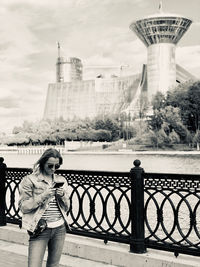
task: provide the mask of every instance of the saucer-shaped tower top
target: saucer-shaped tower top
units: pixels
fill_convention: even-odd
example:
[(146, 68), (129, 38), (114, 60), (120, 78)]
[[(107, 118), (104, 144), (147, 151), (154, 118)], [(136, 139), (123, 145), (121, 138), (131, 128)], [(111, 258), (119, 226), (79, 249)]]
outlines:
[(189, 27), (192, 22), (191, 20), (182, 16), (174, 14), (169, 14), (161, 12), (157, 14), (148, 16), (147, 18), (141, 19), (131, 23), (130, 28), (130, 29), (136, 33), (136, 34), (143, 42), (147, 47), (153, 44), (162, 43), (170, 43), (177, 44)]
[(169, 89), (173, 88), (176, 84), (176, 70), (175, 51), (176, 45), (181, 38), (187, 30), (192, 22), (191, 20), (180, 15), (165, 13), (161, 11), (159, 13), (152, 15), (145, 17), (147, 18), (140, 19), (131, 23), (130, 28), (140, 38), (147, 48), (147, 89), (149, 102), (151, 103), (152, 97), (159, 91), (165, 94)]

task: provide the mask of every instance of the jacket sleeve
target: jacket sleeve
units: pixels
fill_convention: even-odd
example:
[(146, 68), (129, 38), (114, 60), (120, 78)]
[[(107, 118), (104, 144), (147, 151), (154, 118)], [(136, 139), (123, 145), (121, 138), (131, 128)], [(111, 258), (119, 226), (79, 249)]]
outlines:
[(64, 207), (66, 211), (66, 213), (69, 209), (70, 207), (70, 203), (69, 194), (70, 196), (69, 191), (69, 186), (65, 178), (63, 179), (65, 180), (63, 188), (64, 192), (64, 196), (60, 198), (62, 201), (64, 205)]
[(19, 192), (20, 196), (18, 204), (19, 204), (19, 208), (23, 214), (28, 213), (36, 209), (41, 205), (44, 203), (45, 199), (43, 193), (39, 195), (34, 195), (33, 192), (33, 184), (31, 180), (31, 176), (28, 176), (24, 177), (19, 186)]

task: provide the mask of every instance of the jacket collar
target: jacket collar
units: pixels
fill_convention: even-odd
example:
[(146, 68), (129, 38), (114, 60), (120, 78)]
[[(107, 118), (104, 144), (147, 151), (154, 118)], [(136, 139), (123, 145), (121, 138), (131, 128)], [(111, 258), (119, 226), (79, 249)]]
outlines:
[[(48, 183), (44, 176), (43, 176), (40, 172), (37, 176), (38, 181), (45, 181), (43, 182)], [(55, 174), (54, 175), (53, 183), (58, 182), (60, 181), (59, 176)]]
[(44, 176), (40, 173), (39, 175), (38, 173), (38, 178), (37, 176), (38, 181), (45, 181), (43, 182), (48, 183)]

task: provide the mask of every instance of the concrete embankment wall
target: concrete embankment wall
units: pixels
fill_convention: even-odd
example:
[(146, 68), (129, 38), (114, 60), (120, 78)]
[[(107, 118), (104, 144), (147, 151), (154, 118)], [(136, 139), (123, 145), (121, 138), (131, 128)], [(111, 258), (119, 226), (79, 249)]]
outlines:
[[(111, 242), (108, 242), (108, 244), (104, 244), (103, 240), (99, 240), (67, 234), (64, 246), (63, 253), (64, 254), (86, 259), (91, 260), (96, 262), (100, 262), (116, 266), (131, 267), (199, 267), (199, 257), (195, 257), (186, 255), (180, 255), (176, 258), (172, 253), (149, 249), (146, 254), (134, 254), (129, 252), (129, 247), (128, 245)], [(17, 228), (18, 226), (8, 224), (7, 226), (0, 227), (0, 240), (11, 242), (16, 244), (16, 251), (17, 249), (17, 244), (28, 245), (28, 236), (25, 230)]]

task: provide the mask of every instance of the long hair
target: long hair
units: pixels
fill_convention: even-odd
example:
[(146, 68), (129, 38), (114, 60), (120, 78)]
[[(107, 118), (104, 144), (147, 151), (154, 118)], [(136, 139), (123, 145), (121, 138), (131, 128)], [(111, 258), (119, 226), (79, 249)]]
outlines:
[(47, 160), (52, 157), (54, 158), (58, 158), (59, 160), (59, 164), (62, 165), (63, 161), (63, 159), (59, 151), (53, 148), (48, 148), (50, 149), (45, 150), (41, 157), (40, 157), (34, 165), (33, 170), (33, 171), (38, 173), (39, 171), (40, 173), (44, 171), (44, 166)]

